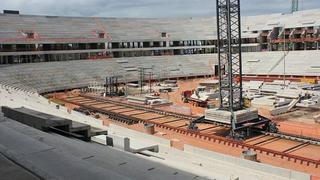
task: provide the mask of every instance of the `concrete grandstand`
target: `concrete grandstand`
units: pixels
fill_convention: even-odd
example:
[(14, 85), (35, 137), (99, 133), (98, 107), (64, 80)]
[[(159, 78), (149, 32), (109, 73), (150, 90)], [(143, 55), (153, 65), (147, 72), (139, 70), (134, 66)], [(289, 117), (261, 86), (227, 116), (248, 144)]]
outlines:
[[(99, 59), (111, 57), (123, 57), (146, 56), (205, 54), (216, 53), (217, 40), (215, 23), (217, 18), (213, 17), (158, 19), (111, 18), (40, 16), (12, 14), (8, 13), (0, 14), (0, 64), (8, 64), (49, 61), (58, 61), (88, 59)], [(319, 50), (319, 35), (320, 31), (319, 10), (308, 10), (295, 12), (291, 14), (278, 14), (244, 17), (242, 25), (242, 44), (244, 52), (276, 51), (281, 50)]]
[[(21, 64), (1, 67), (0, 75), (1, 81), (7, 84), (24, 89), (32, 90), (39, 93), (43, 93), (85, 87), (94, 82), (105, 83), (105, 77), (116, 75), (121, 76), (120, 80), (123, 82), (131, 82), (139, 80), (139, 75), (138, 68), (141, 67), (149, 68), (153, 67), (153, 72), (162, 79), (169, 78), (200, 77), (215, 75), (215, 66), (217, 66), (217, 54), (204, 54), (202, 55), (166, 56), (158, 56), (122, 58), (92, 61), (85, 60), (75, 61), (71, 61)], [(286, 76), (291, 77), (311, 77), (320, 78), (320, 62), (317, 61), (320, 54), (320, 51), (314, 50), (312, 51), (292, 51), (284, 53), (280, 51), (274, 52), (252, 52), (243, 54), (243, 74), (250, 76), (283, 76), (283, 61), (286, 61)]]
[[(167, 76), (162, 78), (174, 77), (203, 76), (217, 75), (216, 32), (215, 17), (175, 19), (136, 19), (63, 17), (25, 15), (4, 13), (0, 15), (0, 64), (5, 64), (1, 67), (0, 76), (2, 81), (18, 87), (27, 87), (41, 93), (87, 86), (89, 82), (104, 82), (105, 76), (116, 75), (123, 75), (122, 81), (135, 81), (139, 79), (137, 69), (141, 66), (153, 68), (158, 77), (161, 72)], [(308, 76), (319, 78), (319, 62), (316, 61), (319, 56), (320, 30), (319, 10), (296, 11), (292, 14), (276, 14), (248, 17), (243, 17), (242, 30), (243, 52), (243, 67), (245, 75), (271, 75), (280, 76), (284, 74), (290, 77), (303, 77)], [(27, 64), (31, 62), (39, 62), (39, 64)], [(8, 66), (8, 64), (20, 64), (13, 66)], [(73, 62), (69, 60), (83, 60)], [(88, 58), (95, 61), (86, 61)], [(51, 62), (53, 61), (66, 61), (64, 62)], [(286, 67), (284, 72), (284, 62)]]

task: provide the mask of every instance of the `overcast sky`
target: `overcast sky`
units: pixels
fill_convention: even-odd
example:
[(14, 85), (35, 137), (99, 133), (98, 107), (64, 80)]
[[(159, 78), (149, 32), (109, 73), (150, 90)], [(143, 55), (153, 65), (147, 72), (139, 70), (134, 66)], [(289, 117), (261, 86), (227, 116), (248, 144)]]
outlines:
[[(186, 17), (207, 16), (211, 16), (215, 15), (215, 0), (1, 0), (0, 7), (2, 9), (7, 9), (20, 10), (21, 14), (53, 15), (66, 16), (90, 16), (113, 17)], [(289, 12), (291, 7), (291, 0), (241, 0), (242, 8), (242, 15), (254, 15), (261, 14)], [(300, 0), (300, 9), (309, 9), (320, 8), (320, 0)]]

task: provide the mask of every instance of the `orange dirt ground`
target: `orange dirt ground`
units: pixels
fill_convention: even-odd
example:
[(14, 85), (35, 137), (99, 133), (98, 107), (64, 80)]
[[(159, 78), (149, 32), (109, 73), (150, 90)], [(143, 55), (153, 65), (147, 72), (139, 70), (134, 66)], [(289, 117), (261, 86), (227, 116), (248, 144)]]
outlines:
[[(285, 133), (298, 135), (315, 138), (320, 139), (320, 123), (315, 123), (311, 116), (307, 117), (303, 114), (302, 117), (297, 117), (289, 113), (285, 115), (275, 117), (271, 116), (269, 112), (263, 109), (259, 109), (259, 113), (275, 121), (279, 125), (278, 127), (280, 131)], [(178, 105), (187, 107), (191, 109), (192, 115), (196, 115), (200, 116), (204, 114), (205, 108), (192, 106), (192, 105), (187, 103), (183, 103), (181, 99), (181, 92), (185, 90), (191, 90), (196, 88), (199, 84), (199, 83), (210, 79), (192, 79), (188, 80), (180, 81), (178, 83), (179, 88), (177, 91), (169, 93), (169, 97), (167, 94), (161, 94), (161, 98), (167, 98), (175, 104)], [(316, 115), (320, 114), (320, 111), (312, 113)]]
[(200, 107), (196, 107), (190, 104), (182, 102), (181, 95), (182, 91), (188, 90), (192, 90), (199, 86), (199, 83), (211, 79), (191, 79), (189, 80), (178, 81), (178, 87), (179, 87), (177, 91), (171, 92), (167, 94), (161, 94), (160, 96), (163, 98), (168, 99), (174, 103), (172, 104), (175, 104), (181, 106), (187, 107), (191, 109), (192, 115), (197, 115), (201, 116), (204, 114), (205, 108)]
[(314, 115), (316, 115), (320, 114), (320, 112), (318, 109), (317, 111), (313, 110), (312, 111), (308, 110), (299, 109), (295, 111), (282, 115), (277, 116), (275, 117), (270, 115), (270, 113), (267, 109), (260, 108), (259, 110), (259, 114), (264, 116), (272, 120), (277, 123), (280, 132), (291, 134), (319, 139), (320, 139), (320, 123), (317, 123), (313, 118)]

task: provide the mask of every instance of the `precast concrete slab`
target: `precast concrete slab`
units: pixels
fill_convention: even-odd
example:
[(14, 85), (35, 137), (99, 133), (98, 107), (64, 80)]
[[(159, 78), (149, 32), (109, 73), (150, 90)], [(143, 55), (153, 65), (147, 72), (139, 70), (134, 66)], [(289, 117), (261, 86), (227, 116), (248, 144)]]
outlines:
[[(223, 110), (217, 109), (207, 109), (205, 112), (205, 119), (210, 121), (222, 123), (227, 124), (231, 124), (232, 115), (231, 112)], [(236, 123), (240, 123), (247, 122), (257, 119), (258, 119), (258, 111), (257, 109), (249, 108), (250, 109), (246, 109), (235, 111), (234, 110), (234, 114), (236, 122)]]

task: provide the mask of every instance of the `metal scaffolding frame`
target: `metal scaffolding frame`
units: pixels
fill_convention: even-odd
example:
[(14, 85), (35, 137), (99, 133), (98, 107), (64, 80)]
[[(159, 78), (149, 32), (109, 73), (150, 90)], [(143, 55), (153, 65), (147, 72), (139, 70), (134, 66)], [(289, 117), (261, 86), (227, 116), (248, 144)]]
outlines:
[(118, 76), (112, 76), (110, 77), (106, 77), (106, 95), (113, 96), (119, 95), (118, 94)]
[[(151, 85), (153, 78), (154, 73), (153, 72), (154, 67), (153, 66), (149, 68), (144, 67), (140, 67), (138, 68), (139, 74), (139, 82), (140, 90), (140, 94), (143, 94), (143, 86), (146, 80), (146, 77), (144, 76), (148, 75), (149, 91), (151, 94), (152, 89)], [(152, 70), (149, 72), (147, 72), (147, 70)]]
[[(217, 17), (218, 39), (218, 47), (219, 69), (219, 73), (220, 109), (228, 111), (232, 113), (243, 108), (242, 89), (242, 84), (241, 43), (241, 30), (240, 7), (240, 0), (217, 0)], [(235, 122), (233, 116), (232, 120), (232, 128), (235, 129)]]

